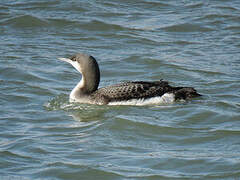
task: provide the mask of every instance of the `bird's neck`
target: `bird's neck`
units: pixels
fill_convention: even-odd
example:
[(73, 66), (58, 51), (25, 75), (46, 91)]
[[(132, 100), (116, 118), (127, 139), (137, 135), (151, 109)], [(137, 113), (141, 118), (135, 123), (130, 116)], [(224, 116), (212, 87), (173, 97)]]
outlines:
[(70, 95), (70, 99), (75, 100), (75, 99), (79, 99), (89, 95), (95, 91), (97, 90), (100, 80), (100, 74), (92, 74), (88, 72), (88, 73), (82, 75), (82, 79), (81, 80), (74, 88), (71, 92)]

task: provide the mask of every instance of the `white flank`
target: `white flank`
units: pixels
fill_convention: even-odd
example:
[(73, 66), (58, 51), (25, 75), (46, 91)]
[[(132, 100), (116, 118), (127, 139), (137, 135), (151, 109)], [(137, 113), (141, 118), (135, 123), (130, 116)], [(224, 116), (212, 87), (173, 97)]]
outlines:
[(175, 98), (174, 94), (172, 93), (165, 93), (163, 96), (159, 97), (154, 97), (146, 99), (133, 99), (125, 101), (111, 102), (107, 105), (133, 105), (140, 106), (149, 105), (153, 105), (166, 104), (173, 103)]

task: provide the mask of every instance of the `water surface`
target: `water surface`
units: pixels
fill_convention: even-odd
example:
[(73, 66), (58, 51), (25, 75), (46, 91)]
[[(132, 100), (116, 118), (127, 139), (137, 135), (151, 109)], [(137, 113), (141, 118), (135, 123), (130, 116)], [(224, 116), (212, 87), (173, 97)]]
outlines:
[[(109, 1), (62, 1), (58, 0), (16, 1), (2, 0), (0, 4), (0, 51), (1, 55), (0, 66), (0, 179), (140, 179), (238, 179), (240, 175), (240, 95), (239, 91), (240, 77), (240, 5), (238, 1), (230, 0), (197, 2), (193, 1), (161, 1), (157, 0)], [(81, 77), (70, 65), (59, 61), (56, 57), (67, 57), (78, 51), (93, 55), (99, 62), (102, 77), (100, 87), (123, 81), (136, 80), (168, 80), (172, 86), (193, 86), (204, 96), (187, 102), (180, 102), (155, 106), (102, 106), (68, 103), (68, 94)]]

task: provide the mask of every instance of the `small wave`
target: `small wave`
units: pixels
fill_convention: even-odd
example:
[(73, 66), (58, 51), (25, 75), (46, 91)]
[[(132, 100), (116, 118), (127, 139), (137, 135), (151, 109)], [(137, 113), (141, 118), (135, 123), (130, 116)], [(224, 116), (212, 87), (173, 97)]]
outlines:
[[(51, 111), (55, 111), (62, 110), (66, 112), (67, 112), (68, 116), (71, 116), (74, 120), (84, 122), (94, 122), (92, 121), (100, 122), (98, 121), (103, 118), (100, 118), (108, 111), (110, 107), (108, 106), (103, 106), (87, 104), (74, 103), (70, 103), (69, 100), (69, 96), (65, 94), (61, 94), (56, 97), (50, 100), (43, 105), (46, 110)], [(102, 124), (97, 123), (99, 124), (98, 125), (93, 127), (97, 127)]]
[(64, 27), (69, 26), (74, 28), (78, 28), (83, 30), (94, 31), (114, 31), (120, 31), (126, 29), (126, 28), (120, 25), (103, 21), (95, 19), (94, 20), (80, 21), (79, 21), (75, 19), (64, 19), (52, 18), (47, 20), (55, 26)]
[(224, 14), (218, 14), (210, 13), (212, 14), (207, 14), (202, 16), (196, 19), (199, 21), (202, 20), (215, 20), (215, 23), (218, 19), (219, 20), (221, 21), (221, 20), (233, 17), (235, 16)]
[(52, 99), (46, 103), (45, 102), (44, 107), (47, 108), (45, 109), (49, 111), (58, 110), (66, 110), (71, 107), (71, 105), (68, 101), (68, 96), (64, 94), (61, 94), (56, 97)]
[[(204, 84), (204, 85), (209, 86), (220, 85), (224, 87), (225, 88), (230, 88), (230, 85), (234, 84), (237, 83), (235, 84), (239, 83), (239, 81), (229, 80), (217, 80), (213, 81), (211, 83), (211, 81)], [(221, 75), (220, 73), (219, 75)]]
[(46, 21), (36, 17), (29, 15), (22, 15), (24, 16), (20, 16), (9, 19), (3, 22), (2, 23), (12, 26), (14, 26), (16, 28), (27, 28), (32, 27), (30, 28), (37, 27), (44, 27), (49, 25), (50, 24)]
[(214, 133), (218, 135), (218, 136), (227, 137), (225, 136), (235, 135), (239, 136), (240, 134), (240, 130), (239, 128), (231, 127), (225, 127), (227, 128), (222, 129), (224, 128), (215, 128), (209, 131), (212, 133)]
[(71, 26), (75, 27), (77, 22), (73, 20), (65, 19), (51, 18), (49, 18), (48, 21), (51, 25), (56, 26), (59, 28), (59, 27), (63, 27), (63, 28), (67, 26)]
[(89, 104), (85, 104), (79, 103), (73, 102), (75, 103), (69, 102), (69, 95), (64, 94), (60, 94), (43, 105), (48, 111), (59, 110), (71, 111), (78, 110), (91, 111), (96, 109), (97, 108), (99, 110), (104, 109), (108, 109), (104, 106), (95, 105)]
[(202, 2), (194, 2), (192, 3), (187, 5), (186, 7), (189, 8), (199, 8), (203, 6), (205, 4)]
[(97, 20), (93, 20), (89, 22), (79, 26), (83, 27), (82, 28), (87, 30), (94, 31), (98, 30), (99, 31), (119, 31), (125, 29), (122, 26), (115, 24), (108, 23)]
[(45, 7), (47, 6), (54, 5), (58, 4), (58, 1), (50, 1), (46, 2), (46, 1), (41, 2), (37, 1), (24, 1), (26, 2), (22, 1), (9, 1), (8, 4), (6, 0), (5, 6), (6, 5), (10, 7), (32, 7), (37, 6), (41, 7), (41, 6)]
[(23, 155), (25, 154), (18, 151), (14, 151), (4, 150), (5, 151), (0, 151), (1, 158), (2, 157), (6, 157), (4, 158), (9, 157), (13, 157), (20, 162), (20, 161), (25, 162), (29, 160), (30, 161), (32, 159), (31, 156), (27, 155)]
[[(59, 177), (70, 177), (74, 171), (78, 172), (75, 177), (87, 177), (87, 179), (95, 179), (97, 174), (98, 179), (122, 179), (119, 177), (123, 177), (117, 172), (113, 172), (115, 171), (111, 169), (114, 167), (112, 164), (101, 162), (93, 162), (93, 163), (86, 161), (77, 161), (77, 159), (73, 160), (71, 161), (73, 162), (65, 161), (59, 161), (61, 160), (46, 163), (46, 164), (38, 169), (38, 172), (36, 173), (37, 177), (42, 177), (42, 179), (44, 179), (50, 176), (51, 178), (53, 174)], [(69, 171), (70, 173), (71, 171), (70, 176), (69, 175)], [(60, 171), (57, 169), (61, 169)]]
[(184, 24), (174, 25), (161, 28), (162, 29), (169, 32), (204, 32), (213, 31), (213, 29), (205, 27), (199, 26), (201, 25), (193, 24), (186, 23)]
[(223, 29), (228, 30), (232, 30), (238, 32), (240, 31), (240, 26), (233, 25), (229, 26)]
[(221, 6), (223, 5), (219, 6), (219, 5), (215, 7), (222, 10), (229, 10), (229, 11), (232, 15), (233, 12), (237, 12), (238, 13), (239, 12), (239, 8), (238, 7), (228, 6)]

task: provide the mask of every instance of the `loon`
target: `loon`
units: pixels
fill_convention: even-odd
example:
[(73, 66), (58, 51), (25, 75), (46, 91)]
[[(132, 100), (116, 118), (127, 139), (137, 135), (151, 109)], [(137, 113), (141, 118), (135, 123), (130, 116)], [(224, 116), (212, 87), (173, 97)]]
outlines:
[(100, 88), (98, 88), (100, 80), (100, 72), (98, 64), (94, 57), (86, 54), (78, 53), (69, 58), (58, 58), (58, 59), (69, 63), (78, 71), (82, 74), (81, 80), (74, 88), (71, 92), (69, 97), (70, 102), (75, 102), (91, 104), (104, 105), (136, 105), (157, 104), (161, 102), (173, 102), (179, 100), (185, 100), (196, 97), (201, 96), (194, 88), (190, 87), (176, 87), (170, 86), (168, 82), (163, 80), (155, 81), (133, 81), (120, 83)]

